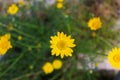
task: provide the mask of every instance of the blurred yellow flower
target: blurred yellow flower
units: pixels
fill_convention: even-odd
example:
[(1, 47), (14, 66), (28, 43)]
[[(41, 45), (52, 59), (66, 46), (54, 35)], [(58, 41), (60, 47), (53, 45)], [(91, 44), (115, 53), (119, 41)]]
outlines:
[(25, 3), (25, 1), (23, 0), (18, 0), (18, 4), (20, 5), (24, 5)]
[(102, 23), (99, 17), (95, 17), (91, 19), (88, 21), (88, 27), (92, 30), (96, 30), (100, 28), (101, 28)]
[(57, 2), (63, 2), (65, 0), (57, 0)]
[(28, 46), (28, 50), (31, 51), (32, 51), (32, 47), (30, 46)]
[(12, 4), (8, 9), (7, 12), (12, 15), (16, 14), (17, 13), (19, 9), (16, 4)]
[(37, 43), (36, 48), (39, 52), (40, 51), (41, 45), (40, 43)]
[(12, 48), (11, 42), (9, 41), (10, 37), (10, 34), (6, 34), (2, 36), (0, 36), (0, 55), (4, 55), (8, 50), (8, 49)]
[(52, 64), (55, 70), (56, 69), (60, 69), (62, 66), (62, 61), (60, 60), (54, 60)]
[(90, 70), (89, 73), (92, 74), (93, 72), (93, 70)]
[(95, 64), (95, 67), (98, 67), (99, 65), (99, 63), (97, 61)]
[(18, 37), (18, 40), (22, 40), (22, 36), (20, 34)]
[(63, 8), (63, 3), (58, 3), (57, 2), (56, 7), (59, 9)]
[(109, 52), (108, 56), (108, 60), (112, 66), (112, 67), (120, 70), (120, 48), (114, 47), (116, 48), (114, 48)]
[(50, 62), (46, 62), (43, 66), (42, 68), (45, 74), (49, 74), (53, 72), (54, 69), (51, 63)]
[(34, 67), (33, 65), (30, 65), (29, 68), (30, 69), (32, 70)]
[(72, 54), (73, 50), (71, 48), (76, 46), (74, 43), (74, 39), (71, 39), (71, 36), (65, 36), (67, 35), (62, 32), (60, 33), (61, 32), (57, 32), (57, 36), (52, 36), (50, 41), (51, 45), (50, 48), (52, 48), (52, 52), (51, 50), (52, 55), (60, 56), (58, 55), (60, 55), (62, 59), (64, 56), (72, 56)]

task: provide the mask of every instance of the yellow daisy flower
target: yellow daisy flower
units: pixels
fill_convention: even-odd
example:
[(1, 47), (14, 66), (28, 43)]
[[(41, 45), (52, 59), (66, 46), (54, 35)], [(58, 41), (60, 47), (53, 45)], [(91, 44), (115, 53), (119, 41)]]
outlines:
[(67, 35), (62, 32), (60, 33), (61, 32), (57, 32), (57, 36), (52, 36), (50, 41), (51, 45), (50, 48), (52, 48), (52, 52), (51, 50), (52, 55), (60, 56), (58, 55), (60, 55), (62, 59), (64, 56), (72, 56), (72, 54), (73, 50), (71, 48), (76, 46), (74, 43), (74, 39), (71, 39), (71, 36), (65, 36)]
[(12, 4), (8, 9), (7, 12), (12, 15), (16, 14), (17, 13), (19, 9), (16, 4)]
[(33, 65), (30, 65), (29, 68), (30, 69), (32, 70), (34, 67)]
[(98, 67), (99, 65), (99, 63), (97, 61), (95, 64), (95, 67)]
[(102, 23), (99, 17), (95, 17), (91, 19), (88, 21), (88, 27), (92, 30), (96, 30), (100, 28), (101, 28)]
[(62, 61), (60, 60), (54, 60), (52, 64), (55, 70), (56, 69), (60, 69), (62, 66)]
[(44, 64), (42, 68), (45, 74), (49, 74), (53, 72), (54, 69), (51, 63), (49, 62), (48, 62)]
[(58, 3), (57, 2), (56, 7), (59, 9), (63, 8), (63, 3)]
[(0, 55), (4, 55), (8, 50), (8, 49), (12, 48), (12, 46), (9, 40), (10, 38), (10, 34), (6, 34), (2, 36), (0, 36)]
[(25, 1), (23, 0), (18, 0), (18, 4), (20, 5), (24, 5), (25, 3)]
[(18, 36), (18, 40), (22, 40), (23, 37), (20, 35)]
[(113, 67), (120, 70), (120, 48), (114, 47), (116, 48), (114, 48), (109, 52), (108, 56), (108, 60), (112, 66)]

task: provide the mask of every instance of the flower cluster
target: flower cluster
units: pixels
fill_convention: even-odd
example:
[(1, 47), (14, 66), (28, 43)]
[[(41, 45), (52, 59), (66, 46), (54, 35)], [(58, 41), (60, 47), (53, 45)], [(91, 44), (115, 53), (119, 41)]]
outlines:
[(62, 68), (62, 61), (60, 60), (54, 60), (53, 63), (47, 62), (44, 64), (42, 68), (45, 74), (49, 74), (53, 72), (55, 68), (57, 70)]

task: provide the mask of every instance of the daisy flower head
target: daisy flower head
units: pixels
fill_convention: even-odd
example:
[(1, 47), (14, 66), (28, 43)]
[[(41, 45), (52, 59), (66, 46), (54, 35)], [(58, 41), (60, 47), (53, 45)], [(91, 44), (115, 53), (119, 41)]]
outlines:
[(120, 70), (120, 48), (116, 47), (114, 48), (109, 52), (108, 56), (108, 60), (109, 62), (112, 66), (112, 67), (117, 69)]
[(0, 36), (0, 55), (5, 55), (7, 51), (11, 48), (12, 48), (11, 42), (9, 41), (10, 37), (10, 34), (6, 34), (2, 36)]
[(16, 4), (12, 4), (8, 9), (7, 11), (9, 15), (10, 14), (13, 15), (17, 13), (19, 9)]
[(49, 74), (53, 72), (54, 69), (51, 63), (50, 62), (46, 62), (43, 66), (42, 68), (45, 74)]
[(52, 48), (51, 52), (53, 56), (54, 55), (59, 56), (60, 55), (62, 59), (64, 56), (72, 56), (73, 51), (74, 50), (70, 49), (76, 46), (74, 43), (74, 39), (71, 39), (71, 36), (68, 36), (62, 32), (60, 33), (61, 32), (57, 32), (57, 35), (53, 36), (52, 35), (50, 42), (51, 44), (50, 48)]
[(24, 5), (25, 3), (25, 1), (23, 0), (18, 0), (18, 4), (20, 5)]
[(23, 38), (20, 34), (18, 37), (18, 40), (22, 40)]
[(99, 17), (95, 17), (91, 19), (88, 21), (88, 27), (92, 30), (97, 30), (101, 28), (102, 23)]
[(62, 61), (60, 60), (56, 60), (58, 59), (54, 60), (52, 64), (55, 70), (56, 69), (57, 70), (62, 68)]
[(57, 8), (59, 9), (63, 8), (63, 3), (59, 3), (59, 1), (56, 5)]

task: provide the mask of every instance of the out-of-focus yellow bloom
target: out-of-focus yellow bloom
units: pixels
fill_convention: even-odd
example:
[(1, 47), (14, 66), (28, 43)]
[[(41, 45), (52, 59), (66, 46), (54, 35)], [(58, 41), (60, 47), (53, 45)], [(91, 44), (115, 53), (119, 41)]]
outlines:
[(11, 42), (9, 41), (10, 37), (10, 34), (6, 34), (2, 36), (0, 36), (0, 55), (4, 55), (8, 50), (8, 49), (12, 48)]
[(57, 2), (61, 2), (61, 3), (65, 0), (57, 0)]
[(89, 73), (92, 74), (93, 72), (93, 70), (90, 70)]
[(62, 65), (62, 61), (60, 60), (54, 60), (52, 64), (55, 70), (56, 69), (61, 69)]
[(108, 56), (108, 60), (112, 66), (112, 67), (117, 69), (120, 70), (120, 48), (114, 47), (116, 48), (114, 48), (109, 52)]
[(40, 51), (41, 45), (39, 42), (36, 46), (37, 50)]
[(19, 9), (16, 4), (12, 4), (8, 9), (7, 12), (12, 15), (16, 14), (17, 13)]
[(50, 62), (46, 62), (43, 66), (42, 68), (45, 74), (49, 74), (53, 72), (54, 69), (51, 63)]
[(33, 65), (30, 65), (29, 68), (30, 69), (32, 70), (34, 67)]
[(13, 24), (9, 23), (7, 28), (9, 31), (13, 30)]
[(30, 46), (28, 46), (28, 50), (31, 51), (32, 49), (32, 47)]
[(25, 1), (23, 0), (18, 0), (18, 4), (20, 5), (24, 5), (25, 3)]
[(59, 9), (63, 8), (63, 3), (58, 3), (57, 2), (56, 7)]
[(71, 36), (65, 36), (67, 35), (62, 32), (60, 33), (61, 32), (57, 32), (57, 36), (52, 36), (50, 41), (51, 45), (50, 48), (52, 48), (52, 52), (51, 50), (52, 55), (60, 56), (58, 55), (60, 55), (62, 59), (64, 56), (72, 56), (73, 49), (72, 51), (71, 47), (72, 48), (76, 46), (74, 43), (74, 39), (71, 39)]
[(95, 64), (95, 67), (98, 67), (99, 65), (99, 63), (97, 61)]
[(88, 27), (92, 30), (96, 30), (100, 28), (101, 28), (102, 23), (99, 17), (95, 17), (91, 19), (88, 21)]
[(18, 40), (22, 40), (22, 36), (20, 34), (18, 37)]

